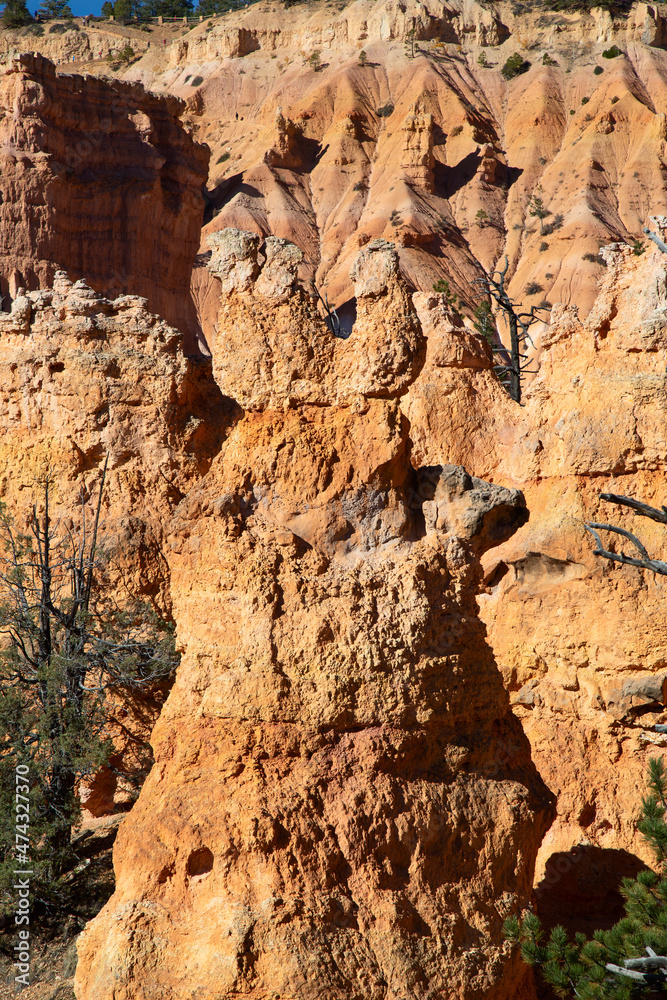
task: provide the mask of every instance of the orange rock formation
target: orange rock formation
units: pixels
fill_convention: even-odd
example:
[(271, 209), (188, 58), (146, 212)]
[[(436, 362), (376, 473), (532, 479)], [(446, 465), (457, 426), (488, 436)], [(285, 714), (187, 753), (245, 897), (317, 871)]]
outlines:
[[(662, 683), (667, 655), (663, 586), (652, 574), (595, 559), (585, 520), (612, 522), (639, 534), (656, 558), (663, 558), (667, 539), (661, 526), (624, 512), (599, 499), (600, 491), (628, 495), (659, 506), (664, 501), (665, 436), (667, 257), (655, 249), (637, 257), (628, 246), (614, 245), (601, 252), (608, 266), (596, 304), (582, 323), (575, 307), (556, 308), (539, 353), (539, 373), (527, 390), (523, 408), (512, 402), (492, 375), (489, 361), (467, 347), (471, 337), (436, 294), (414, 296), (428, 340), (426, 365), (402, 402), (415, 444), (415, 462), (462, 463), (474, 474), (507, 482), (524, 491), (532, 519), (511, 540), (485, 557), (487, 592), (480, 600), (490, 639), (542, 776), (558, 797), (558, 820), (548, 832), (540, 853), (540, 872), (552, 854), (581, 845), (609, 852), (613, 875), (614, 850), (651, 859), (635, 827), (647, 760), (667, 744), (652, 728), (662, 719)], [(654, 221), (663, 234), (667, 219)]]
[[(402, 360), (418, 353), (424, 339), (390, 247), (369, 245), (354, 268), (361, 321), (348, 342), (335, 340), (292, 275), (299, 258), (287, 244), (227, 231), (218, 239), (211, 266), (226, 283), (216, 354), (221, 379), (230, 393), (236, 380), (244, 408), (208, 473), (176, 510), (171, 526), (172, 594), (184, 659), (153, 738), (157, 763), (116, 845), (117, 892), (80, 939), (77, 990), (80, 999), (218, 996), (283, 997), (532, 997), (525, 969), (506, 955), (499, 928), (505, 915), (525, 903), (530, 893), (534, 856), (550, 815), (550, 797), (534, 771), (478, 617), (474, 597), (481, 553), (510, 536), (527, 518), (522, 494), (472, 478), (459, 466), (411, 468), (409, 428), (396, 399), (421, 367)], [(234, 341), (241, 329), (251, 362), (249, 371)]]
[(198, 244), (203, 211), (200, 189), (205, 180), (208, 152), (192, 140), (178, 119), (184, 106), (173, 98), (149, 96), (141, 86), (56, 75), (54, 65), (39, 56), (24, 55), (8, 61), (0, 75), (1, 200), (0, 211), (2, 292), (14, 295), (18, 286), (30, 289), (49, 286), (58, 267), (67, 271), (72, 278), (84, 278), (95, 290), (115, 296), (128, 292), (146, 297), (151, 308), (188, 335), (187, 349), (196, 351), (196, 320), (189, 292), (190, 273)]

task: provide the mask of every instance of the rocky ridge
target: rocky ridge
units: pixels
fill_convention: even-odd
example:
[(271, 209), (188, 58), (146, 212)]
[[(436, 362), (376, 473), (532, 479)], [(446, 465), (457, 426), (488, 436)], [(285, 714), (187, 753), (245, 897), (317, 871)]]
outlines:
[[(445, 278), (469, 314), (481, 295), (474, 281), (508, 255), (511, 293), (520, 301), (577, 304), (582, 316), (592, 307), (604, 263), (598, 252), (602, 244), (639, 239), (649, 213), (665, 211), (667, 203), (664, 106), (665, 53), (660, 47), (666, 29), (660, 8), (637, 3), (629, 17), (615, 20), (605, 10), (572, 14), (514, 7), (510, 4), (357, 2), (343, 7), (329, 3), (297, 5), (287, 10), (266, 2), (196, 27), (170, 47), (168, 70), (151, 49), (126, 75), (187, 99), (192, 126), (213, 151), (209, 181), (210, 216), (203, 235), (230, 226), (290, 240), (303, 250), (302, 279), (311, 280), (353, 319), (354, 296), (349, 271), (361, 245), (377, 237), (392, 240), (398, 247), (402, 272), (413, 288), (429, 292), (436, 280)], [(218, 287), (204, 267), (195, 270), (193, 289), (206, 335), (213, 329), (219, 304)], [(507, 57), (516, 52), (530, 64), (527, 72), (505, 82), (500, 72)], [(541, 221), (530, 212), (539, 197), (548, 215)], [(406, 36), (415, 29), (414, 59)], [(616, 44), (621, 55), (605, 59)]]

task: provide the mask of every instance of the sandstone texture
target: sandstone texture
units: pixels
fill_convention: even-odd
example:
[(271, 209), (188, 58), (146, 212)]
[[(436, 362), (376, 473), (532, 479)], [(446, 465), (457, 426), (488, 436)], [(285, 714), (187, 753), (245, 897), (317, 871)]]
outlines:
[[(513, 538), (484, 558), (486, 591), (479, 600), (492, 645), (540, 773), (558, 797), (558, 815), (541, 848), (538, 875), (550, 877), (549, 858), (580, 846), (599, 849), (599, 866), (609, 852), (610, 873), (623, 852), (650, 862), (650, 854), (635, 828), (648, 757), (664, 752), (665, 739), (652, 728), (663, 720), (667, 649), (663, 583), (651, 573), (596, 559), (584, 521), (613, 523), (638, 534), (655, 558), (664, 558), (666, 539), (663, 527), (599, 499), (600, 492), (622, 494), (659, 506), (664, 502), (667, 321), (667, 257), (655, 248), (637, 257), (629, 247), (617, 244), (601, 251), (608, 267), (596, 303), (584, 321), (573, 307), (557, 307), (537, 355), (539, 371), (527, 388), (524, 407), (511, 401), (490, 371), (490, 363), (467, 346), (474, 338), (438, 295), (414, 295), (415, 305), (429, 336), (426, 364), (401, 404), (410, 422), (416, 463), (464, 463), (471, 473), (508, 483), (523, 490), (532, 517)], [(652, 228), (664, 236), (666, 219), (657, 218)], [(562, 877), (556, 872), (549, 892), (557, 895)], [(620, 540), (603, 533), (611, 548), (618, 552)]]
[[(551, 817), (551, 797), (531, 764), (527, 743), (513, 715), (474, 603), (482, 553), (509, 538), (528, 517), (521, 492), (476, 479), (456, 464), (411, 467), (409, 427), (398, 402), (422, 362), (403, 373), (403, 344), (386, 342), (389, 329), (422, 358), (423, 333), (399, 275), (395, 250), (387, 245), (365, 250), (354, 268), (361, 321), (347, 342), (337, 342), (291, 275), (298, 258), (288, 244), (222, 232), (210, 265), (227, 285), (215, 349), (217, 371), (228, 393), (236, 380), (243, 408), (209, 470), (175, 510), (169, 529), (172, 596), (183, 655), (176, 682), (152, 737), (157, 762), (115, 845), (116, 893), (80, 938), (76, 989), (80, 1000), (248, 996), (254, 998), (528, 998), (534, 995), (527, 971), (502, 943), (501, 921), (530, 898), (535, 852)], [(234, 339), (242, 327), (251, 359), (250, 376)], [(347, 368), (349, 382), (343, 394), (335, 377)]]
[[(107, 554), (105, 586), (122, 602), (133, 596), (152, 603), (167, 619), (172, 614), (165, 530), (171, 511), (193, 482), (206, 472), (221, 442), (229, 407), (212, 380), (210, 362), (184, 358), (181, 333), (147, 310), (147, 300), (136, 295), (109, 299), (57, 271), (52, 288), (26, 292), (18, 288), (10, 313), (0, 313), (0, 425), (4, 431), (0, 448), (0, 495), (20, 528), (24, 529), (34, 502), (41, 503), (38, 481), (49, 468), (55, 481), (50, 500), (57, 537), (67, 529), (81, 530), (81, 500), (90, 522), (106, 457), (109, 463), (102, 502), (101, 547)], [(157, 690), (145, 696), (113, 702), (109, 731), (116, 744), (116, 762), (132, 775), (141, 775), (151, 763), (146, 744), (166, 693)], [(99, 815), (129, 806), (137, 793), (106, 770), (81, 789), (85, 815)]]
[(56, 270), (62, 268), (74, 279), (84, 279), (96, 290), (113, 297), (130, 292), (148, 299), (148, 307), (188, 335), (186, 349), (196, 352), (196, 318), (189, 291), (190, 272), (198, 245), (204, 205), (199, 191), (206, 176), (208, 152), (192, 140), (179, 119), (184, 106), (174, 98), (149, 96), (140, 85), (56, 75), (55, 66), (40, 56), (22, 55), (8, 60), (0, 70), (0, 136), (2, 145), (0, 193), (0, 291), (13, 297), (18, 287), (33, 289), (50, 286)]

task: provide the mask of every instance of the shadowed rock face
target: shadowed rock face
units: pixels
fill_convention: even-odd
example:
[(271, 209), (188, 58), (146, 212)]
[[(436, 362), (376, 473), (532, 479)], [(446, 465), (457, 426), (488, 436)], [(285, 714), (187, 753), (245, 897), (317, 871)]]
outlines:
[(0, 73), (0, 290), (13, 296), (18, 285), (31, 289), (50, 286), (57, 268), (65, 269), (73, 279), (84, 277), (95, 290), (114, 296), (128, 292), (146, 297), (150, 308), (187, 335), (186, 351), (196, 351), (196, 320), (189, 290), (190, 275), (199, 240), (204, 205), (200, 192), (206, 177), (208, 150), (194, 142), (181, 123), (182, 101), (148, 94), (141, 86), (77, 76), (57, 76), (53, 64), (39, 56), (23, 55), (7, 63)]
[[(407, 374), (391, 384), (389, 357), (401, 356), (401, 341), (376, 350), (391, 325), (422, 352), (422, 332), (394, 268), (393, 249), (374, 250), (372, 294), (359, 294), (361, 322), (347, 342), (348, 373), (339, 366), (339, 348), (303, 291), (278, 275), (273, 291), (261, 278), (269, 264), (242, 291), (233, 283), (220, 316), (216, 364), (229, 394), (237, 376), (245, 409), (208, 472), (176, 509), (170, 529), (172, 592), (183, 658), (176, 683), (153, 735), (157, 763), (116, 843), (116, 894), (80, 939), (77, 993), (79, 1000), (220, 997), (368, 1000), (532, 997), (524, 966), (505, 955), (500, 928), (505, 916), (528, 902), (534, 857), (551, 814), (551, 798), (532, 766), (525, 741), (513, 716), (477, 612), (475, 596), (480, 570), (476, 555), (527, 519), (522, 494), (470, 478), (462, 468), (411, 468), (409, 427), (396, 402)], [(245, 327), (257, 381), (232, 372), (233, 302)], [(231, 233), (225, 273), (243, 273), (258, 244)], [(352, 373), (355, 392), (340, 393), (336, 381)], [(311, 351), (292, 351), (311, 332)], [(293, 253), (282, 243), (278, 253), (289, 262)]]

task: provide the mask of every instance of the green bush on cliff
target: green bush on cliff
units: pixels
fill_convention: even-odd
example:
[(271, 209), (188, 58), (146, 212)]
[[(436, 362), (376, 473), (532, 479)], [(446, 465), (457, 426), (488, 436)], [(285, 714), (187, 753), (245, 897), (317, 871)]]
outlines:
[(502, 68), (501, 74), (505, 80), (510, 80), (526, 72), (530, 67), (530, 62), (526, 61), (519, 53), (515, 53), (509, 56)]
[[(77, 864), (70, 840), (80, 814), (79, 783), (109, 763), (114, 747), (107, 732), (113, 699), (151, 695), (162, 700), (177, 663), (172, 627), (150, 607), (131, 597), (121, 605), (103, 582), (110, 566), (101, 551), (98, 538), (102, 485), (92, 516), (82, 498), (76, 527), (61, 528), (51, 520), (50, 505), (55, 484), (46, 476), (32, 511), (27, 534), (17, 530), (5, 507), (0, 507), (0, 788), (0, 916), (16, 910), (15, 868), (30, 869), (33, 914), (58, 915), (66, 906), (63, 877)], [(136, 746), (140, 758), (150, 767), (150, 750)], [(142, 778), (140, 766), (134, 780)]]
[(510, 917), (504, 928), (506, 936), (520, 946), (523, 959), (530, 965), (539, 966), (545, 979), (561, 998), (577, 997), (581, 1000), (631, 1000), (664, 996), (667, 991), (667, 825), (665, 818), (667, 807), (667, 774), (662, 759), (653, 759), (649, 761), (648, 796), (644, 799), (638, 828), (654, 852), (657, 870), (641, 871), (636, 879), (623, 879), (621, 891), (625, 899), (625, 917), (609, 930), (597, 930), (590, 941), (582, 934), (576, 934), (574, 942), (569, 940), (563, 927), (554, 927), (546, 943), (540, 922), (534, 914), (526, 913), (522, 920)]

